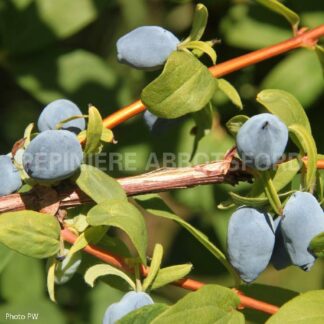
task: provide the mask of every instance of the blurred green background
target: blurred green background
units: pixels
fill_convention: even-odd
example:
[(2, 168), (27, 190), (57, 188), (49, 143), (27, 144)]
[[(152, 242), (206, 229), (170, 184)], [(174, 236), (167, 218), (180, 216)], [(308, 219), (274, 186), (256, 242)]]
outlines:
[[(135, 27), (143, 25), (160, 25), (172, 31), (181, 39), (188, 35), (196, 1), (174, 0), (0, 0), (0, 111), (1, 116), (0, 139), (0, 154), (6, 154), (11, 148), (15, 141), (22, 137), (24, 129), (29, 123), (36, 121), (40, 112), (47, 103), (58, 98), (66, 98), (75, 101), (86, 114), (88, 104), (93, 103), (105, 117), (120, 107), (130, 103), (139, 97), (141, 89), (154, 78), (157, 74), (137, 71), (116, 62), (115, 42), (118, 38)], [(45, 266), (44, 262), (17, 255), (11, 255), (1, 246), (0, 254), (0, 323), (5, 322), (4, 313), (22, 314), (29, 312), (40, 313), (38, 323), (100, 323), (106, 307), (120, 298), (122, 294), (101, 282), (93, 289), (86, 286), (81, 276), (76, 275), (71, 282), (57, 289), (58, 306), (49, 302), (46, 291)], [(301, 49), (234, 73), (226, 77), (237, 89), (242, 97), (246, 114), (255, 114), (261, 110), (255, 101), (256, 94), (263, 88), (279, 88), (289, 91), (299, 99), (307, 111), (319, 152), (324, 154), (324, 141), (322, 126), (324, 101), (322, 71), (314, 53)], [(250, 1), (207, 0), (202, 2), (209, 8), (210, 17), (205, 39), (218, 38), (222, 41), (216, 48), (219, 63), (252, 50), (276, 43), (291, 36), (289, 26), (283, 19)], [(114, 129), (119, 144), (107, 147), (108, 152), (136, 153), (136, 171), (114, 170), (109, 173), (115, 176), (124, 176), (143, 172), (150, 153), (155, 152), (161, 158), (163, 152), (190, 152), (194, 139), (189, 133), (194, 124), (190, 119), (161, 138), (152, 137), (143, 122), (141, 115)], [(220, 264), (191, 237), (174, 224), (166, 221), (147, 218), (150, 241), (150, 252), (154, 243), (162, 242), (166, 250), (164, 265), (192, 262), (194, 266), (193, 276), (203, 281), (231, 285), (230, 279)], [(165, 198), (178, 214), (206, 233), (215, 244), (225, 250), (226, 228), (230, 212), (218, 211), (216, 205), (227, 198), (226, 191), (233, 189), (227, 185), (201, 187), (164, 194)], [(308, 274), (292, 267), (277, 273), (271, 266), (258, 278), (257, 283), (277, 286), (299, 292), (307, 290), (324, 288), (324, 262), (320, 260)], [(207, 153), (224, 152), (234, 143), (224, 128), (226, 121), (238, 112), (224, 96), (216, 95), (214, 101), (217, 110), (215, 128), (200, 143), (198, 151)], [(303, 26), (314, 27), (324, 22), (324, 2), (316, 0), (285, 0), (286, 5), (300, 14)], [(276, 290), (270, 290), (258, 285), (249, 287), (250, 293), (263, 299), (279, 303)], [(168, 302), (174, 302), (184, 293), (178, 288), (168, 287), (161, 290), (152, 297)], [(261, 323), (265, 317), (257, 317), (255, 312), (245, 312), (251, 322)], [(244, 184), (237, 188), (244, 189)]]

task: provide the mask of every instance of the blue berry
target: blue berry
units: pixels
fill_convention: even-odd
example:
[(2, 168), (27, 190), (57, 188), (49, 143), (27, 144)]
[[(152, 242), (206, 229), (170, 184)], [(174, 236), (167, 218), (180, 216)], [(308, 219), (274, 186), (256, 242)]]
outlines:
[(254, 116), (247, 121), (246, 121), (240, 129), (237, 135), (237, 140), (236, 138), (238, 152), (242, 160), (246, 165), (261, 170), (267, 170), (277, 162), (283, 154), (287, 144), (288, 138), (288, 129), (284, 123), (277, 117), (271, 114), (264, 113)]
[(0, 196), (4, 196), (15, 192), (22, 186), (22, 181), (19, 172), (8, 155), (1, 155), (0, 158)]
[(289, 199), (284, 208), (282, 221), (281, 222), (281, 228), (286, 248), (293, 264), (299, 266), (305, 271), (309, 271), (313, 265), (316, 258), (308, 249), (311, 240), (317, 235), (324, 231), (324, 213), (319, 203), (312, 194), (305, 192), (295, 192)]
[(26, 172), (33, 179), (41, 181), (56, 181), (65, 179), (73, 175), (79, 168), (83, 159), (83, 154), (81, 146), (76, 136), (71, 132), (64, 130), (48, 130), (39, 134), (31, 141), (23, 155), (23, 165)]
[(103, 320), (103, 324), (113, 324), (131, 312), (140, 308), (154, 303), (150, 296), (144, 292), (135, 292), (133, 291), (126, 294), (120, 301), (109, 306), (105, 312)]
[(124, 63), (138, 69), (145, 70), (156, 70), (161, 68), (171, 53), (176, 50), (180, 40), (170, 32), (158, 26), (143, 26), (138, 28), (137, 28), (120, 38), (117, 42), (117, 55), (119, 62)]
[[(79, 115), (82, 115), (82, 113), (76, 104), (69, 100), (63, 99), (59, 99), (52, 102), (45, 107), (40, 116), (38, 120), (38, 128), (40, 132), (48, 130), (55, 130), (57, 125), (62, 121), (71, 117)], [(85, 118), (79, 118), (68, 122), (63, 125), (62, 128), (64, 130), (68, 130), (77, 134), (81, 131), (85, 129)]]
[(236, 210), (232, 215), (229, 222), (228, 229), (227, 243), (229, 259), (234, 268), (237, 270), (242, 280), (247, 283), (253, 282), (267, 266), (271, 257), (275, 241), (275, 237), (273, 229), (272, 219), (270, 215), (253, 208), (243, 206)]

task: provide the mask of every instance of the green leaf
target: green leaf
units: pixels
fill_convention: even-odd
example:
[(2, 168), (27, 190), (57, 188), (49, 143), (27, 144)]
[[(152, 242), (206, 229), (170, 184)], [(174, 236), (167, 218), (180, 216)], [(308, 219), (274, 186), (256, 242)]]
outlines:
[(323, 175), (324, 175), (322, 171), (317, 170), (316, 175), (316, 194), (318, 198), (318, 202), (319, 200), (320, 204), (322, 204), (324, 197), (324, 182)]
[(100, 277), (110, 275), (117, 276), (121, 278), (127, 282), (134, 291), (136, 288), (135, 284), (130, 277), (120, 270), (117, 269), (107, 264), (101, 264), (93, 266), (86, 271), (84, 278), (86, 283), (92, 287), (94, 287), (94, 282)]
[(282, 306), (277, 313), (272, 316), (266, 323), (267, 324), (297, 323), (302, 324), (318, 324), (323, 323), (324, 319), (324, 310), (323, 306), (324, 294), (324, 290), (315, 290), (304, 293), (299, 296), (294, 298), (290, 301)]
[(239, 115), (232, 117), (226, 124), (226, 126), (230, 133), (231, 133), (235, 138), (239, 130), (242, 126), (249, 118), (248, 116), (244, 115)]
[(310, 243), (309, 248), (317, 257), (324, 257), (324, 231), (313, 238)]
[[(264, 194), (261, 196), (253, 197), (255, 196), (242, 196), (233, 192), (229, 192), (229, 194), (234, 202), (238, 205), (244, 205), (254, 207), (256, 208), (265, 206), (269, 203), (269, 199)], [(296, 192), (292, 190), (278, 195), (280, 198), (284, 198), (291, 195), (291, 194)], [(234, 207), (232, 205), (228, 208)]]
[(55, 303), (56, 302), (55, 293), (55, 268), (58, 261), (54, 258), (50, 258), (49, 261), (50, 263), (48, 267), (47, 274), (47, 290), (51, 301)]
[(84, 151), (85, 154), (98, 153), (98, 150), (101, 144), (101, 139), (103, 131), (102, 119), (100, 113), (96, 107), (90, 105), (88, 114), (89, 118), (88, 122), (86, 138), (86, 143)]
[(103, 238), (109, 228), (106, 226), (94, 226), (96, 227), (91, 227), (87, 228), (84, 232), (80, 234), (70, 249), (68, 255), (71, 255), (85, 248), (87, 245), (92, 244), (96, 244)]
[[(3, 271), (0, 278), (1, 294), (1, 298), (8, 303), (19, 305), (27, 303), (31, 300), (35, 301), (39, 301), (44, 298), (44, 273), (43, 264), (40, 260), (22, 255), (14, 252), (14, 256)], [(2, 301), (1, 305), (5, 303)]]
[[(297, 174), (303, 165), (303, 163), (299, 159), (295, 158), (294, 159), (281, 163), (277, 167), (277, 168), (274, 172), (269, 170), (275, 190), (278, 192), (283, 189), (289, 184), (290, 184), (293, 179)], [(265, 197), (264, 192), (263, 184), (261, 178), (256, 178), (252, 187), (250, 194), (251, 197)]]
[(32, 132), (34, 128), (34, 123), (30, 123), (26, 128), (24, 132), (24, 136), (23, 137), (25, 140), (24, 144), (24, 148), (26, 148), (29, 144), (31, 140)]
[(79, 188), (98, 204), (105, 201), (112, 199), (127, 200), (127, 197), (123, 189), (119, 183), (114, 179), (109, 176), (97, 168), (92, 166), (83, 164), (80, 169), (81, 169), (81, 173), (75, 181)]
[(163, 304), (152, 304), (154, 305), (150, 305), (142, 307), (130, 313), (125, 316), (120, 320), (116, 323), (121, 324), (149, 324), (159, 315), (164, 312), (169, 308), (167, 305)]
[[(210, 43), (199, 41), (191, 41), (179, 45), (178, 48), (180, 50), (191, 49), (196, 50), (200, 53), (203, 53), (207, 54), (210, 58), (213, 64), (216, 64), (217, 55), (214, 49), (208, 44)], [(198, 55), (201, 56), (200, 54)]]
[(234, 292), (227, 288), (215, 285), (206, 285), (197, 291), (188, 294), (152, 321), (152, 324), (187, 323), (237, 323), (235, 324), (245, 323), (243, 315), (236, 310), (240, 302), (238, 297)]
[(189, 274), (193, 267), (193, 265), (191, 264), (183, 264), (181, 265), (177, 265), (164, 268), (160, 269), (152, 285), (151, 289), (153, 290), (167, 285), (171, 283), (179, 280), (183, 278)]
[(114, 136), (112, 131), (111, 130), (104, 127), (103, 128), (101, 137), (101, 141), (107, 143), (112, 143), (114, 140)]
[(145, 106), (154, 114), (159, 117), (173, 119), (185, 115), (189, 113), (198, 111), (205, 107), (212, 97), (217, 87), (217, 82), (207, 68), (196, 58), (192, 54), (181, 51), (171, 53), (167, 62), (161, 75), (142, 90), (141, 98)]
[[(293, 298), (299, 295), (297, 292), (283, 288), (279, 287), (266, 285), (262, 284), (251, 284), (247, 285), (243, 285), (239, 287), (239, 291), (252, 298), (257, 300), (261, 300), (264, 302), (278, 306), (280, 306), (287, 302)], [(270, 315), (255, 309), (247, 308), (242, 310), (247, 323), (265, 323), (270, 316)]]
[(311, 133), (311, 127), (307, 116), (302, 106), (294, 96), (287, 92), (282, 90), (274, 89), (268, 89), (260, 92), (257, 96), (257, 101), (267, 109), (271, 113), (279, 117), (288, 127), (291, 125), (295, 124), (304, 126), (309, 133)]
[(232, 84), (230, 84), (227, 80), (223, 79), (218, 79), (218, 84), (219, 90), (221, 90), (230, 100), (235, 106), (241, 110), (243, 109), (243, 105), (239, 94)]
[(113, 226), (117, 227), (126, 232), (134, 245), (143, 263), (146, 264), (147, 233), (144, 219), (140, 211), (135, 206), (124, 200), (110, 200), (93, 207), (89, 212), (87, 218), (89, 224), (93, 226), (101, 226), (99, 225)]
[(0, 244), (0, 274), (10, 261), (12, 258), (14, 254), (14, 252), (10, 249), (5, 246), (6, 245)]
[(240, 195), (233, 192), (229, 192), (229, 194), (233, 201), (238, 205), (245, 205), (253, 207), (261, 207), (267, 204), (268, 202), (268, 198), (266, 197), (245, 197)]
[(287, 27), (285, 23), (280, 16), (270, 14), (264, 7), (256, 5), (249, 5), (246, 3), (232, 5), (222, 19), (220, 25), (222, 37), (227, 44), (236, 48), (240, 48), (254, 50), (273, 45), (291, 37), (291, 31)]
[(208, 19), (208, 10), (203, 4), (199, 3), (195, 6), (195, 10), (192, 27), (189, 37), (183, 42), (186, 42), (200, 40), (202, 37), (205, 31), (207, 25)]
[(300, 103), (306, 109), (316, 102), (317, 99), (322, 95), (323, 89), (323, 75), (321, 71), (320, 63), (316, 59), (314, 52), (309, 50), (301, 49), (290, 54), (273, 67), (269, 73), (265, 77), (260, 85), (261, 89), (279, 89), (284, 90), (295, 96)]
[(209, 240), (207, 236), (188, 223), (178, 216), (173, 213), (158, 195), (152, 194), (148, 194), (150, 195), (136, 196), (135, 198), (140, 204), (144, 208), (153, 215), (175, 221), (177, 223), (188, 231), (192, 235), (210, 252), (218, 259), (231, 274), (236, 282), (237, 285), (240, 281), (235, 271), (227, 260), (225, 255)]
[[(115, 72), (104, 60), (97, 55), (83, 50), (68, 50), (63, 53), (61, 49), (55, 48), (51, 48), (45, 51), (33, 53), (33, 55), (20, 57), (10, 57), (9, 61), (9, 65), (16, 82), (26, 91), (37, 100), (44, 104), (60, 98), (67, 98), (78, 103), (88, 103), (91, 98), (95, 99), (96, 105), (106, 105), (107, 101), (107, 96), (111, 96), (116, 92), (115, 88), (117, 80)], [(96, 93), (94, 98), (94, 91)]]
[(298, 15), (290, 9), (278, 1), (276, 0), (256, 0), (256, 2), (257, 2), (282, 16), (290, 23), (295, 34), (298, 30), (298, 26), (300, 22), (300, 19)]
[(161, 264), (163, 256), (163, 246), (160, 244), (156, 244), (153, 253), (152, 261), (151, 262), (149, 272), (143, 283), (143, 291), (146, 291), (152, 284), (155, 280), (160, 269)]
[(212, 104), (210, 102), (206, 107), (199, 111), (192, 114), (196, 124), (195, 133), (195, 138), (191, 155), (190, 160), (191, 161), (194, 157), (197, 151), (200, 140), (209, 133), (212, 127), (213, 123), (213, 117), (214, 117)]
[(316, 145), (314, 139), (310, 133), (308, 132), (306, 128), (301, 125), (289, 125), (289, 131), (292, 135), (292, 138), (296, 145), (302, 149), (303, 153), (307, 153), (307, 168), (306, 172), (305, 183), (307, 190), (313, 190), (315, 185), (316, 178), (317, 164), (317, 150)]
[(87, 0), (80, 0), (77, 2), (66, 0), (58, 0), (54, 1), (48, 0), (40, 0), (30, 1), (25, 7), (21, 7), (17, 4), (27, 1), (13, 0), (15, 1), (5, 1), (1, 7), (0, 15), (1, 25), (0, 31), (4, 46), (9, 51), (15, 53), (24, 53), (41, 49), (58, 39), (66, 38), (77, 32), (96, 19), (99, 11), (93, 1)]
[(283, 207), (276, 189), (273, 183), (270, 172), (268, 171), (260, 171), (259, 173), (262, 183), (263, 183), (264, 191), (268, 199), (271, 206), (276, 213), (278, 215), (282, 215), (283, 211)]
[(0, 242), (11, 249), (27, 256), (30, 256), (36, 258), (46, 258), (56, 254), (59, 249), (60, 227), (58, 221), (54, 216), (26, 210), (27, 211), (11, 212), (1, 214), (0, 221)]
[(318, 45), (315, 47), (315, 51), (317, 55), (322, 68), (322, 74), (324, 78), (324, 47), (319, 45)]

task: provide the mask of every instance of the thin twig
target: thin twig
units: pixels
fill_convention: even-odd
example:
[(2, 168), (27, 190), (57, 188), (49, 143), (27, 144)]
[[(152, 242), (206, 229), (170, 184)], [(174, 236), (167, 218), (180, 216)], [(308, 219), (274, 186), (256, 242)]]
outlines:
[[(176, 189), (187, 188), (199, 185), (207, 184), (228, 183), (233, 185), (241, 181), (252, 181), (252, 175), (240, 169), (235, 169), (231, 170), (232, 164), (227, 160), (212, 162), (191, 167), (177, 168), (167, 168), (158, 170), (140, 175), (117, 179), (125, 191), (128, 196), (165, 191)], [(0, 197), (0, 213), (27, 209), (34, 210), (41, 210), (60, 201), (60, 208), (66, 208), (76, 206), (85, 203), (91, 202), (91, 199), (74, 186), (68, 187), (55, 187), (56, 195), (48, 193), (50, 189), (44, 190), (44, 187), (36, 187), (28, 193), (16, 194)], [(234, 160), (236, 168), (240, 161)]]

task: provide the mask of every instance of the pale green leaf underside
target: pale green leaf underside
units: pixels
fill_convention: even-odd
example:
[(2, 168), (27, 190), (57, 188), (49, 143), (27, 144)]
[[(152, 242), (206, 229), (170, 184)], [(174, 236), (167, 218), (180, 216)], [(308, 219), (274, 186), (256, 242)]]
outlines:
[(141, 98), (145, 106), (154, 114), (159, 117), (173, 119), (185, 115), (189, 113), (198, 111), (207, 105), (211, 99), (217, 87), (217, 82), (207, 68), (195, 57), (189, 53), (181, 51), (175, 51), (169, 58), (161, 75), (142, 90)]

